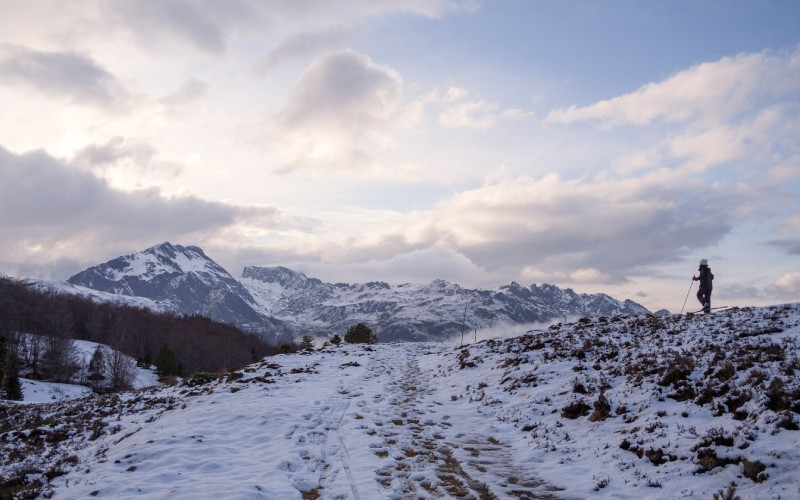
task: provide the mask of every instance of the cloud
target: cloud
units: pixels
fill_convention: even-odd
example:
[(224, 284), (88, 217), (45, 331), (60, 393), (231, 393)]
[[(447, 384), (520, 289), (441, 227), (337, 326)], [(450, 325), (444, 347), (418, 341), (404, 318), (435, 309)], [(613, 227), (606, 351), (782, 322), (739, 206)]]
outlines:
[(229, 39), (238, 27), (264, 19), (262, 13), (250, 2), (238, 0), (230, 0), (225, 2), (178, 0), (166, 0), (155, 2), (130, 2), (123, 0), (110, 0), (106, 3), (108, 16), (115, 22), (127, 28), (137, 36), (140, 42), (151, 45), (163, 39), (180, 40), (200, 50), (218, 54), (225, 51)]
[(281, 128), (278, 132), (290, 150), (287, 166), (287, 170), (320, 163), (330, 165), (333, 160), (352, 166), (367, 164), (372, 160), (363, 143), (365, 138), (381, 141), (381, 132), (398, 120), (402, 120), (404, 92), (401, 78), (395, 70), (375, 63), (368, 57), (351, 51), (324, 56), (314, 61), (301, 77), (285, 105), (278, 114), (277, 120)]
[(160, 160), (157, 149), (150, 144), (117, 136), (100, 145), (90, 145), (76, 152), (70, 162), (74, 166), (85, 169), (106, 178), (112, 177), (116, 174), (123, 173), (136, 176), (147, 174), (157, 174), (163, 177), (174, 177), (182, 173), (183, 167), (177, 163)]
[(751, 283), (727, 283), (723, 286), (716, 286), (714, 293), (720, 299), (732, 300), (741, 299), (745, 299), (752, 303), (766, 300), (771, 301), (796, 301), (800, 291), (800, 272), (791, 272), (778, 277), (774, 282), (764, 286)]
[(702, 63), (680, 72), (661, 82), (646, 84), (634, 92), (595, 103), (584, 107), (572, 106), (566, 109), (552, 110), (547, 117), (549, 121), (567, 124), (585, 121), (596, 121), (610, 127), (626, 124), (648, 125), (657, 120), (668, 122), (683, 122), (696, 119), (720, 121), (761, 106), (765, 100), (778, 98), (795, 93), (800, 89), (800, 47), (790, 51), (750, 53), (723, 58), (718, 61)]
[(537, 283), (582, 284), (620, 284), (627, 283), (627, 279), (623, 277), (615, 277), (601, 272), (594, 268), (583, 268), (572, 271), (544, 271), (533, 266), (525, 266), (519, 274), (521, 278), (527, 282)]
[(777, 247), (784, 248), (787, 253), (791, 255), (800, 255), (800, 215), (796, 215), (789, 218), (779, 227), (780, 234), (787, 235), (783, 238), (771, 241), (770, 240), (769, 244)]
[[(107, 0), (100, 22), (110, 22), (126, 28), (145, 46), (177, 41), (206, 53), (219, 55), (225, 52), (237, 35), (245, 33), (261, 35), (303, 31), (310, 26), (327, 26), (329, 31), (334, 26), (350, 25), (367, 19), (400, 14), (410, 14), (437, 18), (447, 13), (476, 9), (478, 3), (473, 0), (349, 0), (334, 2), (322, 0), (228, 0), (224, 1), (162, 0), (155, 2), (131, 2), (124, 0)], [(274, 58), (267, 57), (267, 66), (280, 60), (290, 53), (310, 47), (309, 42), (317, 48), (325, 35), (320, 35), (322, 39), (296, 39), (273, 54)]]
[(465, 258), (484, 275), (520, 276), (527, 280), (552, 282), (622, 284), (631, 276), (660, 264), (678, 262), (691, 252), (717, 244), (738, 223), (729, 207), (742, 203), (742, 195), (736, 191), (694, 182), (663, 183), (658, 177), (648, 176), (637, 179), (592, 182), (585, 180), (564, 180), (553, 174), (537, 179), (522, 176), (501, 178), (483, 186), (458, 193), (440, 201), (435, 207), (395, 217), (354, 237), (327, 238), (309, 244), (296, 260), (324, 260), (337, 266), (369, 261), (387, 261), (402, 255), (433, 249), (443, 249)]
[(90, 58), (77, 52), (50, 52), (38, 51), (20, 47), (6, 47), (0, 54), (0, 81), (34, 88), (50, 95), (66, 97), (75, 102), (109, 107), (123, 104), (129, 97), (127, 93), (118, 79)]
[(0, 252), (4, 257), (4, 273), (14, 264), (20, 269), (34, 262), (41, 266), (62, 259), (80, 261), (104, 248), (112, 248), (122, 252), (151, 245), (155, 241), (183, 239), (196, 240), (233, 226), (250, 224), (266, 227), (279, 225), (280, 212), (270, 207), (243, 207), (208, 201), (192, 196), (164, 197), (155, 189), (122, 191), (111, 188), (108, 183), (89, 172), (72, 167), (40, 151), (17, 156), (0, 147), (0, 229), (3, 234)]
[(786, 274), (781, 277), (775, 282), (775, 286), (785, 293), (797, 297), (800, 293), (800, 272), (795, 272)]
[(455, 87), (450, 87), (443, 97), (442, 102), (446, 107), (438, 116), (440, 126), (447, 128), (465, 128), (487, 130), (495, 127), (503, 120), (515, 120), (532, 115), (517, 109), (500, 110), (500, 104), (488, 102), (482, 99), (474, 100), (467, 100), (469, 93), (466, 89)]
[[(719, 241), (734, 225), (726, 206), (733, 201), (727, 193), (698, 185), (669, 186), (660, 184), (656, 179), (645, 179), (592, 183), (578, 180), (564, 181), (554, 174), (536, 180), (524, 177), (510, 179), (459, 194), (439, 204), (434, 212), (427, 215), (438, 239), (449, 242), (481, 267), (491, 269), (509, 265), (530, 266), (573, 274), (573, 280), (601, 279), (618, 280), (637, 267), (677, 260), (686, 248), (700, 248)], [(586, 273), (576, 272), (582, 269), (594, 270)]]
[(295, 34), (285, 39), (276, 47), (254, 64), (254, 71), (259, 75), (263, 75), (283, 64), (294, 59), (311, 55), (321, 51), (329, 51), (354, 37), (354, 29), (342, 27), (334, 27), (320, 32), (304, 33)]
[(168, 106), (180, 106), (199, 99), (205, 94), (208, 89), (209, 85), (207, 82), (198, 79), (190, 78), (181, 84), (181, 86), (166, 96), (160, 99), (161, 103)]

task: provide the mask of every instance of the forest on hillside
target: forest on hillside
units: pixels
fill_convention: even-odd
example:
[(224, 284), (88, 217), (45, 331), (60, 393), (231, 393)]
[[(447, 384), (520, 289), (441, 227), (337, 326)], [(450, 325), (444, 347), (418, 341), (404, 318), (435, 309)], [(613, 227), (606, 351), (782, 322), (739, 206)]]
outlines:
[(198, 371), (221, 372), (234, 370), (268, 355), (276, 353), (278, 349), (257, 336), (244, 332), (233, 325), (217, 322), (203, 316), (195, 315), (189, 316), (154, 312), (143, 308), (107, 303), (98, 303), (86, 298), (65, 294), (33, 290), (22, 282), (8, 278), (0, 278), (0, 336), (10, 339), (21, 332), (59, 339), (85, 340), (105, 344), (130, 356), (145, 364), (156, 364), (160, 375), (187, 375)]

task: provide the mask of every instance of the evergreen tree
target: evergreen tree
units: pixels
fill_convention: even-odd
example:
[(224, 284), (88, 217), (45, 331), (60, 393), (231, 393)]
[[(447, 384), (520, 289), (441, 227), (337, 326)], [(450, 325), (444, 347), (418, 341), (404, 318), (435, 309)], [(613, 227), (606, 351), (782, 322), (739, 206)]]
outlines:
[(4, 334), (0, 334), (0, 388), (4, 387), (3, 383), (5, 378), (5, 374), (7, 363), (7, 358), (9, 355), (8, 347), (8, 342)]
[(3, 381), (2, 392), (5, 399), (19, 401), (23, 399), (22, 388), (18, 376), (18, 363), (15, 357), (11, 356), (7, 356), (7, 360), (5, 370), (5, 374)]
[(372, 344), (377, 342), (377, 337), (368, 326), (363, 323), (357, 323), (349, 328), (344, 338), (344, 341), (350, 343), (365, 343)]
[(88, 366), (88, 373), (89, 371), (88, 379), (91, 381), (96, 382), (104, 379), (105, 366), (104, 351), (102, 347), (98, 345), (93, 353)]
[(301, 350), (314, 350), (315, 344), (314, 346), (314, 341), (312, 337), (308, 335), (304, 335), (306, 336), (303, 336), (301, 342), (299, 346)]
[(176, 375), (179, 375), (179, 365), (174, 351), (164, 344), (159, 351), (156, 358), (156, 365), (157, 371), (160, 377), (164, 377)]
[(335, 334), (331, 337), (330, 342), (330, 343), (337, 346), (341, 344), (342, 340), (340, 336), (337, 334)]

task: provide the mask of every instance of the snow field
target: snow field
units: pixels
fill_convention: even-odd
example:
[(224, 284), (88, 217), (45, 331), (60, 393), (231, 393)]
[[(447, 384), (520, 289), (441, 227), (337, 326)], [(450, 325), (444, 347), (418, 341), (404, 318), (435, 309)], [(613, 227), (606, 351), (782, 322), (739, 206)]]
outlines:
[[(204, 385), (152, 389), (111, 398), (82, 399), (81, 410), (104, 420), (104, 426), (89, 425), (69, 442), (78, 455), (52, 483), (54, 497), (235, 498), (624, 498), (707, 498), (735, 483), (741, 499), (800, 498), (800, 432), (795, 430), (800, 406), (797, 347), (800, 343), (800, 305), (737, 310), (692, 318), (602, 318), (535, 331), (524, 336), (463, 346), (442, 343), (388, 344), (334, 347), (310, 353), (275, 356)], [(24, 449), (17, 433), (0, 433), (5, 450)], [(42, 406), (52, 415), (73, 415), (75, 408), (62, 403)], [(33, 416), (15, 425), (30, 434)]]

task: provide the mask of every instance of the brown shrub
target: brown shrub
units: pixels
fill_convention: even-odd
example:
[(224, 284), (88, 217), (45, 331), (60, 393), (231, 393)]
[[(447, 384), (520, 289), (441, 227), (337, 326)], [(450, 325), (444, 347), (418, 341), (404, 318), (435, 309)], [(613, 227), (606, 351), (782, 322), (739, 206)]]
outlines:
[(750, 462), (749, 460), (745, 459), (742, 461), (743, 465), (743, 470), (744, 476), (748, 478), (757, 483), (765, 481), (769, 476), (763, 472), (767, 469), (765, 465), (759, 461)]
[(561, 413), (562, 417), (570, 419), (576, 419), (581, 416), (585, 416), (589, 413), (590, 407), (582, 400), (576, 400), (569, 404), (563, 408)]
[(593, 411), (589, 418), (590, 421), (595, 421), (604, 420), (610, 415), (611, 411), (611, 406), (609, 402), (602, 391), (593, 405)]

